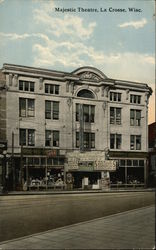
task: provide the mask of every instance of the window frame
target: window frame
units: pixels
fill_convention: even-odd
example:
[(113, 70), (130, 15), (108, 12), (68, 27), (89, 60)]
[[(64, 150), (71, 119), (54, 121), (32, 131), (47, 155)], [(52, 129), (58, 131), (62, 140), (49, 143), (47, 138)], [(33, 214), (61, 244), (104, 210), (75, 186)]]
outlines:
[[(59, 102), (57, 101), (53, 101), (45, 100), (45, 115), (45, 119), (58, 120), (59, 120)], [(49, 110), (46, 108), (47, 106), (48, 103), (49, 105)], [(58, 104), (57, 105), (57, 106), (54, 105)]]
[[(45, 130), (45, 147), (57, 147), (58, 149), (60, 142), (60, 131), (58, 130)], [(47, 133), (49, 133), (49, 137), (47, 137)], [(55, 139), (57, 136), (58, 138), (57, 140)]]
[(56, 84), (45, 83), (44, 88), (44, 92), (47, 94), (55, 95), (59, 95), (60, 89), (60, 85)]
[(19, 91), (30, 92), (35, 92), (35, 82), (31, 81), (23, 80), (19, 80), (19, 89), (18, 87)]

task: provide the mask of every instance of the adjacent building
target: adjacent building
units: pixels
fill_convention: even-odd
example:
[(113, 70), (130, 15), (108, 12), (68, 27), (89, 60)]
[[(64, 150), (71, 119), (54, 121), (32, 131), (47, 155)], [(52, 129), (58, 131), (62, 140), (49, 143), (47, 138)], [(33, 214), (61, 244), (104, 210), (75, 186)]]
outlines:
[[(139, 184), (146, 185), (147, 179), (148, 129), (148, 100), (153, 91), (147, 84), (135, 82), (112, 79), (107, 77), (104, 73), (97, 69), (92, 67), (82, 67), (77, 69), (70, 73), (31, 67), (8, 64), (4, 64), (0, 74), (1, 105), (0, 110), (1, 114), (0, 119), (1, 124), (0, 131), (0, 141), (7, 141), (7, 154), (8, 160), (6, 165), (8, 166), (7, 174), (8, 182), (11, 188), (19, 188), (21, 184), (26, 182), (30, 184), (34, 180), (53, 186), (62, 183), (73, 183), (72, 188), (81, 188), (86, 180), (86, 185), (96, 185), (101, 178), (107, 177), (112, 185), (119, 184)], [(117, 165), (113, 164), (117, 161)]]
[(151, 123), (153, 124), (149, 124), (148, 128), (149, 138), (148, 136), (149, 140), (149, 181), (148, 185), (151, 187), (156, 187), (156, 122)]

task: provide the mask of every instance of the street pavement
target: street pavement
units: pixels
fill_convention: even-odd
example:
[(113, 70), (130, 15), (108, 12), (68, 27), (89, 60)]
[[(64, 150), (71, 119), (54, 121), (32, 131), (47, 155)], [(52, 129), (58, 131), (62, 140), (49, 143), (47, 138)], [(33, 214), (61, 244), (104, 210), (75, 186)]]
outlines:
[(0, 249), (67, 249), (155, 249), (155, 205), (132, 210), (96, 219), (85, 222), (72, 225), (64, 227), (25, 237), (5, 242), (1, 242)]

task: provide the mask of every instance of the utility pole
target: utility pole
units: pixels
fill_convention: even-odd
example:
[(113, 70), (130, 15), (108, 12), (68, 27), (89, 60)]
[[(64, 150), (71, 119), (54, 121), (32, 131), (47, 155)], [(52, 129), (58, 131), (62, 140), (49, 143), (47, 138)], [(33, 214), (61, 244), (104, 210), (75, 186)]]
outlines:
[(13, 180), (13, 190), (15, 190), (15, 171), (14, 158), (14, 132), (12, 132), (12, 157), (11, 158), (12, 162), (12, 166)]
[(22, 189), (23, 183), (23, 142), (21, 146), (21, 150), (20, 163), (20, 185)]

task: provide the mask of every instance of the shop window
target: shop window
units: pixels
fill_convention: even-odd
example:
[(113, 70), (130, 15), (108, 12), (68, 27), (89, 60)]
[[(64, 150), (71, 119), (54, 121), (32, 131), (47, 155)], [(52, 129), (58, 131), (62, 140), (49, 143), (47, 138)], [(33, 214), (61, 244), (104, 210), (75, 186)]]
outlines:
[(110, 107), (110, 124), (114, 124), (119, 125), (121, 124), (121, 108), (118, 108)]
[(35, 115), (35, 101), (34, 99), (20, 98), (19, 99), (19, 116), (22, 117), (34, 117)]
[(38, 157), (34, 157), (34, 165), (39, 165), (39, 158)]
[(130, 112), (130, 125), (133, 126), (140, 126), (141, 124), (141, 110), (137, 110), (131, 109)]
[(27, 91), (34, 92), (34, 82), (28, 81), (19, 80), (19, 90), (23, 91)]
[[(83, 145), (84, 149), (88, 149), (95, 148), (95, 133), (84, 132), (83, 135)], [(79, 136), (79, 132), (76, 132), (76, 147), (80, 148), (78, 147), (80, 147)]]
[(45, 158), (41, 158), (41, 165), (46, 165), (46, 159)]
[(110, 92), (110, 101), (119, 102), (121, 102), (121, 93), (114, 92)]
[(132, 160), (127, 160), (127, 166), (132, 166)]
[(52, 165), (53, 161), (52, 163), (52, 158), (47, 158), (47, 165)]
[(51, 101), (45, 101), (45, 118), (48, 119), (58, 120), (59, 118), (59, 102)]
[(93, 93), (89, 90), (85, 89), (81, 90), (80, 90), (77, 95), (79, 97), (87, 98), (94, 99), (95, 98)]
[(45, 146), (50, 146), (59, 147), (59, 131), (55, 131), (47, 130), (45, 132)]
[(133, 166), (136, 166), (134, 167), (138, 166), (138, 160), (133, 160)]
[(58, 165), (59, 163), (58, 158), (54, 158), (53, 161), (53, 165)]
[(141, 104), (141, 96), (139, 95), (135, 95), (131, 94), (130, 97), (130, 103), (139, 104)]
[(110, 134), (110, 148), (113, 149), (121, 149), (122, 137), (122, 135), (120, 134)]
[(58, 95), (59, 93), (59, 85), (47, 84), (45, 84), (45, 93)]
[(141, 150), (141, 136), (139, 135), (131, 135), (130, 138), (130, 149), (133, 150)]
[(139, 166), (144, 166), (144, 160), (139, 160)]
[(33, 165), (33, 158), (32, 157), (28, 157), (28, 165)]
[(20, 145), (27, 146), (35, 146), (35, 130), (33, 129), (20, 129)]
[(125, 160), (120, 160), (120, 166), (125, 166)]

